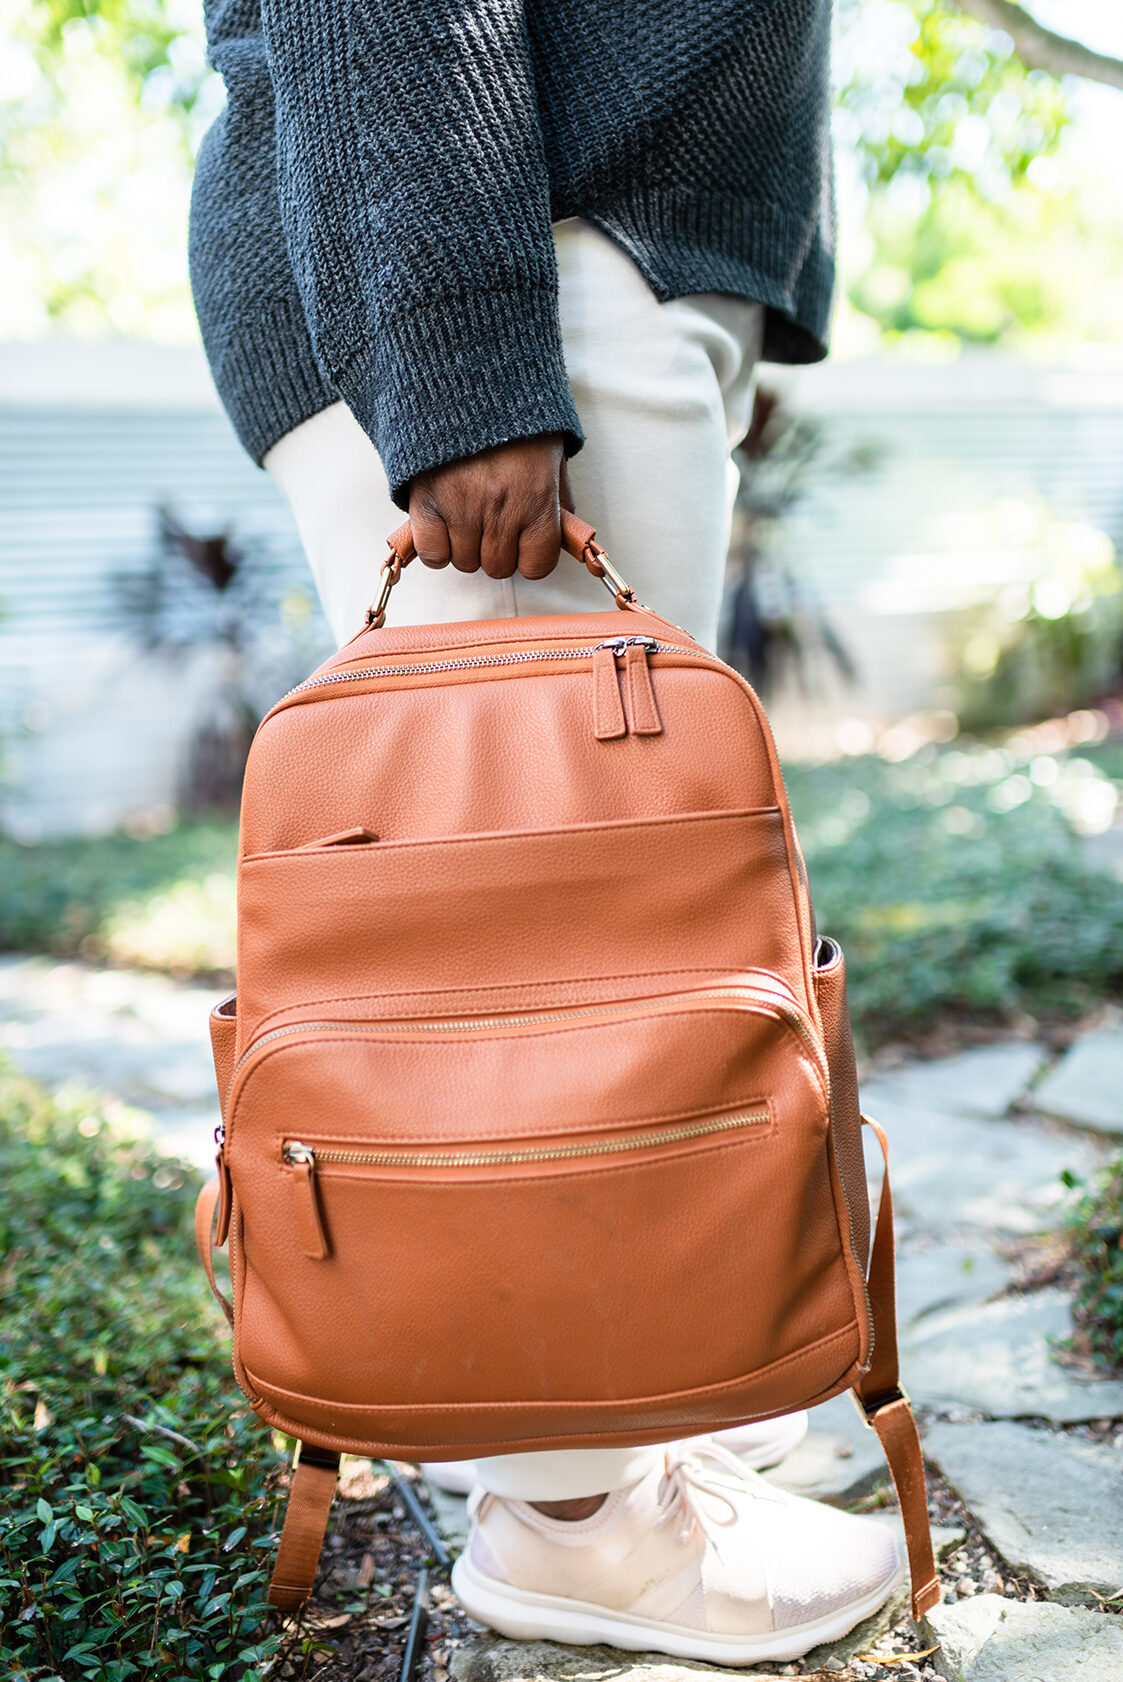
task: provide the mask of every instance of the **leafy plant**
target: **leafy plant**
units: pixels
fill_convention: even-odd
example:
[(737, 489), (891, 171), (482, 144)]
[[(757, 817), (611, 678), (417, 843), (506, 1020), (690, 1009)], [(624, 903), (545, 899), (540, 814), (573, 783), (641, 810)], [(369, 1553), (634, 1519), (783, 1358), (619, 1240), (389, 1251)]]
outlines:
[(873, 466), (877, 452), (867, 444), (832, 446), (818, 420), (793, 414), (776, 392), (761, 386), (755, 393), (750, 429), (736, 451), (739, 475), (727, 569), (720, 652), (767, 697), (784, 675), (790, 673), (804, 693), (813, 691), (819, 669), (833, 665), (845, 682), (856, 677), (848, 652), (775, 537), (782, 522), (809, 493), (831, 480), (865, 471)]
[(236, 820), (213, 818), (173, 826), (168, 832), (48, 841), (29, 846), (0, 837), (0, 950), (44, 951), (126, 962), (188, 974), (229, 968), (233, 961), (234, 868), (237, 846)]
[[(950, 0), (841, 0), (836, 136), (863, 210), (858, 260), (843, 279), (850, 303), (890, 340), (915, 333), (990, 344), (1072, 326), (1078, 331), (1113, 335), (1099, 297), (1107, 277), (1077, 254), (1116, 244), (1106, 218), (1085, 228), (1086, 212), (1095, 220), (1094, 193), (1078, 192), (1057, 156), (1068, 118), (1066, 85), (1051, 74), (1026, 67), (1007, 34), (982, 27)], [(1096, 297), (1074, 300), (1069, 277), (1075, 260)], [(1119, 320), (1109, 303), (1107, 318)]]
[(868, 755), (821, 766), (790, 766), (785, 773), (805, 854), (820, 929), (840, 939), (847, 953), (851, 1006), (867, 1048), (902, 1034), (915, 1036), (947, 1020), (1000, 1023), (1015, 1014), (1071, 1016), (1123, 991), (1123, 884), (1089, 864), (1071, 824), (1101, 799), (1112, 808), (1118, 795), (1089, 756), (1038, 756), (966, 741), (946, 748), (926, 747), (898, 764)]
[(169, 506), (155, 509), (156, 543), (144, 566), (116, 573), (110, 580), (119, 626), (146, 655), (168, 662), (182, 661), (202, 648), (211, 652), (211, 676), (194, 728), (181, 794), (188, 811), (237, 808), (247, 754), (259, 720), (279, 694), (304, 677), (313, 660), (311, 596), (299, 590), (285, 590), (268, 562), (266, 544), (236, 541), (230, 530), (198, 533), (187, 528)]
[(7, 1678), (124, 1682), (133, 1677), (179, 1682), (218, 1678), (257, 1682), (280, 1637), (261, 1633), (277, 1452), (235, 1389), (228, 1367), (225, 1328), (215, 1314), (193, 1252), (193, 1174), (114, 1130), (102, 1111), (50, 1101), (35, 1086), (0, 1069), (0, 1247), (5, 1255), (0, 1292), (0, 1669)]
[(1108, 535), (1085, 523), (1052, 519), (1040, 510), (1015, 504), (1010, 514), (1026, 528), (1019, 534), (1034, 576), (1004, 589), (993, 603), (972, 613), (970, 627), (952, 667), (960, 673), (958, 711), (961, 725), (972, 730), (1019, 724), (1084, 708), (1117, 689), (1123, 676), (1123, 576)]
[(1077, 1341), (1104, 1364), (1123, 1369), (1123, 1154), (1117, 1155), (1080, 1199), (1070, 1219), (1069, 1228), (1083, 1277), (1076, 1298)]

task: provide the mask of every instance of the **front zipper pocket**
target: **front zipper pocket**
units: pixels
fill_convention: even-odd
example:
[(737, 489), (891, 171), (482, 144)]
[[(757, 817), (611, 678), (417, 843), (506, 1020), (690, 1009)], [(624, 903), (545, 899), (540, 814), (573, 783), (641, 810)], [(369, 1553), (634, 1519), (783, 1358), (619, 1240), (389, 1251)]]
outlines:
[(723, 1383), (785, 1355), (792, 1333), (842, 1336), (856, 1313), (841, 1247), (827, 1144), (828, 1079), (818, 1034), (779, 977), (747, 972), (644, 997), (502, 1013), (465, 1010), (430, 1017), (333, 1020), (311, 1011), (266, 1030), (244, 1053), (232, 1084), (226, 1147), (238, 1208), (233, 1228), (240, 1359), (249, 1383), (291, 1418), (302, 1418), (300, 1396), (325, 1396), (340, 1408), (432, 1406), (657, 1393), (668, 1335), (685, 1343), (676, 1366), (696, 1385)]
[(324, 1260), (330, 1251), (317, 1189), (317, 1178), (324, 1169), (343, 1168), (469, 1169), (586, 1162), (594, 1165), (598, 1160), (711, 1138), (770, 1124), (769, 1108), (763, 1104), (724, 1115), (609, 1139), (596, 1137), (560, 1145), (522, 1144), (500, 1149), (478, 1146), (457, 1150), (358, 1149), (329, 1145), (313, 1146), (298, 1140), (285, 1140), (280, 1154), (291, 1171), (297, 1222), (305, 1254), (312, 1260)]

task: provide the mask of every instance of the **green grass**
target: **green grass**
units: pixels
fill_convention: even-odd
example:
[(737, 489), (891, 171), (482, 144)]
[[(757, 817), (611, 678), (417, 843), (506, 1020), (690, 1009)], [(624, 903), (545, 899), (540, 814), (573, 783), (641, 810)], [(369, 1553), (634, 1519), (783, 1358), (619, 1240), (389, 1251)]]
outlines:
[(274, 1503), (268, 1483), (279, 1458), (270, 1434), (249, 1412), (230, 1375), (227, 1328), (213, 1305), (195, 1255), (192, 1223), (193, 1175), (115, 1132), (95, 1107), (55, 1104), (31, 1084), (0, 1068), (0, 1250), (5, 1258), (0, 1278), (0, 1673), (7, 1679), (124, 1682), (129, 1678), (258, 1680), (279, 1638), (260, 1634)]
[(1090, 863), (1072, 825), (1101, 810), (1111, 791), (1092, 753), (1021, 764), (1008, 752), (970, 742), (943, 749), (927, 748), (899, 765), (871, 757), (788, 771), (789, 790), (806, 856), (819, 927), (839, 940), (847, 953), (851, 1005), (860, 1037), (869, 1050), (897, 1036), (920, 1037), (944, 1021), (1000, 1024), (1025, 1015), (1040, 1021), (1070, 1018), (1123, 991), (1123, 884)]
[(90, 840), (46, 841), (29, 847), (0, 837), (0, 950), (48, 952), (143, 965), (187, 975), (226, 969), (233, 965), (234, 872), (238, 830), (234, 819), (216, 818), (182, 823), (168, 833), (139, 838), (117, 834)]
[[(1123, 779), (1123, 742), (1066, 754), (1030, 756), (965, 740), (944, 748), (928, 747), (897, 765), (872, 756), (788, 769), (788, 783), (808, 865), (819, 925), (846, 947), (855, 1025), (867, 1051), (894, 1038), (924, 1038), (933, 1027), (959, 1022), (1000, 1026), (1018, 1016), (1044, 1021), (1074, 1017), (1104, 998), (1123, 995), (1123, 884), (1090, 865), (1073, 826), (1087, 825), (1111, 798), (1111, 779)], [(233, 962), (235, 824), (218, 819), (181, 825), (166, 836), (54, 842), (29, 849), (0, 839), (0, 948), (74, 953), (191, 975), (227, 969)]]

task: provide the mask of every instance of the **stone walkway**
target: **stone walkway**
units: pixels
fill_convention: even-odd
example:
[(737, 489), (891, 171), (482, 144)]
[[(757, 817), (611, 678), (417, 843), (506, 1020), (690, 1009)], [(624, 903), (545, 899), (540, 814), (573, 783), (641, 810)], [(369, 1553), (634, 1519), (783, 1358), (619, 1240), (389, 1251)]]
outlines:
[[(1017, 1243), (1050, 1226), (1063, 1197), (1062, 1171), (1085, 1177), (1123, 1137), (1123, 1022), (1110, 1019), (1053, 1064), (1042, 1047), (1022, 1041), (994, 1044), (934, 1062), (908, 1062), (864, 1085), (863, 1103), (889, 1130), (898, 1225), (903, 1379), (923, 1419), (926, 1449), (945, 1519), (937, 1535), (948, 1599), (926, 1622), (920, 1647), (940, 1646), (931, 1657), (882, 1667), (864, 1657), (892, 1625), (887, 1654), (917, 1643), (899, 1605), (842, 1642), (780, 1672), (850, 1678), (943, 1676), (955, 1682), (1118, 1682), (1123, 1675), (1123, 1619), (1102, 1608), (1123, 1589), (1123, 1382), (1090, 1376), (1052, 1357), (1071, 1327), (1068, 1294), (1055, 1285), (1027, 1292), (1017, 1289)], [(54, 1087), (67, 1083), (108, 1093), (132, 1109), (162, 1147), (208, 1166), (216, 1111), (206, 1024), (214, 990), (180, 986), (164, 978), (34, 958), (0, 959), (0, 1046), (24, 1070)], [(714, 1671), (657, 1657), (522, 1646), (482, 1635), (451, 1658), (456, 1682), (600, 1682), (677, 1682)], [(886, 1482), (881, 1452), (844, 1396), (815, 1411), (807, 1441), (770, 1476), (790, 1489), (846, 1506), (865, 1501)], [(463, 1525), (462, 1505), (446, 1497), (440, 1503), (450, 1534)]]
[(135, 1112), (137, 1124), (171, 1154), (182, 1156), (200, 1168), (213, 1169), (217, 1100), (207, 1027), (210, 1009), (219, 995), (214, 987), (186, 986), (147, 972), (110, 969), (37, 957), (0, 957), (0, 1049), (28, 1074), (54, 1090), (67, 1086), (108, 1094)]

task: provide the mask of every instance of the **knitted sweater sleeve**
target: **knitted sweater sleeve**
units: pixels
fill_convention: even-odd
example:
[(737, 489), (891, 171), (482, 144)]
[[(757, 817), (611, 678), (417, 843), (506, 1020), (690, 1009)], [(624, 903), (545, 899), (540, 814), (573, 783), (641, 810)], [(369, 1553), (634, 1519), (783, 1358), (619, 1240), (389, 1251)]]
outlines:
[(262, 20), (276, 103), (280, 205), (289, 255), (318, 362), (376, 444), (398, 504), (407, 506), (409, 481), (416, 473), (512, 439), (560, 431), (571, 453), (581, 445), (580, 427), (566, 377), (559, 326), (548, 178), (521, 0), (262, 0)]
[(287, 252), (278, 199), (274, 102), (257, 0), (208, 0), (207, 18), (211, 61), (224, 79), (227, 99), (203, 140), (197, 160), (192, 194), (189, 247), (191, 282), (199, 324), (212, 372), (230, 419), (244, 447), (259, 464), (277, 439), (340, 398), (316, 360)]

